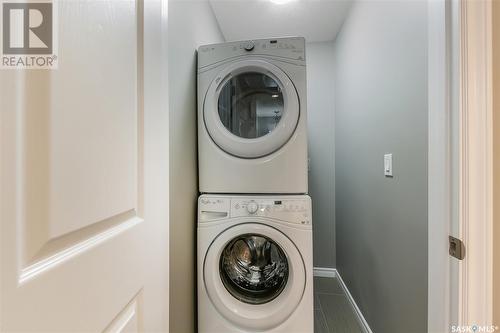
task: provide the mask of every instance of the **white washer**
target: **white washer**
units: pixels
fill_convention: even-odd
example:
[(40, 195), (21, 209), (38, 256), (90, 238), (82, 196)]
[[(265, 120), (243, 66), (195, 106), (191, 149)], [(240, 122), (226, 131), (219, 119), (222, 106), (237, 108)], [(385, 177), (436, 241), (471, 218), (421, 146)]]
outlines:
[(199, 161), (199, 190), (203, 193), (284, 193), (302, 194), (308, 192), (307, 171), (306, 81), (305, 42), (303, 38), (296, 37), (236, 42), (201, 46), (198, 50), (198, 139)]
[(313, 333), (313, 272), (311, 198), (303, 195), (289, 196), (240, 196), (202, 195), (198, 202), (198, 239), (197, 243), (198, 287), (198, 333), (278, 332)]

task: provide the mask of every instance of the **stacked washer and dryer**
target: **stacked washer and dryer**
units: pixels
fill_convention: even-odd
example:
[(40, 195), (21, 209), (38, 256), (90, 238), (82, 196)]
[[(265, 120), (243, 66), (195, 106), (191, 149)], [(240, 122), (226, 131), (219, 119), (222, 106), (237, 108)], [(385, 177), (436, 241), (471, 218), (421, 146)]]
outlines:
[(203, 46), (198, 49), (198, 121), (199, 189), (197, 236), (198, 294), (198, 332), (203, 333), (252, 332), (313, 332), (312, 218), (307, 176), (306, 83), (305, 40), (297, 37), (235, 42)]

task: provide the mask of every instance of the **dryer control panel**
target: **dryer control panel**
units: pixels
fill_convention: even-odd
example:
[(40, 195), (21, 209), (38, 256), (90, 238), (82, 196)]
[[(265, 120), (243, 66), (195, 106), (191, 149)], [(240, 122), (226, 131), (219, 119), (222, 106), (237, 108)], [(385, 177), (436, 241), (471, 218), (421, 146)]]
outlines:
[(284, 38), (263, 39), (240, 41), (200, 46), (198, 49), (198, 69), (229, 59), (241, 56), (251, 55), (266, 56), (289, 59), (293, 61), (305, 64), (305, 39), (301, 37), (288, 37)]
[(209, 195), (202, 195), (199, 200), (199, 222), (218, 220), (227, 218), (250, 217), (254, 216), (258, 217), (274, 219), (290, 223), (308, 225), (312, 225), (311, 206), (311, 201), (310, 196), (298, 195), (274, 197), (258, 196), (250, 196), (232, 197)]

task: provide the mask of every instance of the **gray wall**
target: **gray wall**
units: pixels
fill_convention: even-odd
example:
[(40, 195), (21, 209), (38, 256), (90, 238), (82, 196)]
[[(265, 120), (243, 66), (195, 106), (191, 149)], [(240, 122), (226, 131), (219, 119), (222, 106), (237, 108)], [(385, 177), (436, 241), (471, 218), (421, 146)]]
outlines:
[(312, 199), (313, 217), (313, 233), (314, 267), (320, 267), (335, 268), (335, 196), (334, 189), (335, 183), (334, 140), (334, 42), (324, 42), (322, 43), (308, 43), (306, 47), (308, 103), (308, 150), (310, 162), (309, 167), (309, 193)]
[(170, 333), (186, 333), (195, 332), (196, 277), (195, 262), (196, 237), (195, 239), (196, 206), (198, 193), (197, 175), (196, 68), (196, 50), (199, 45), (222, 42), (223, 38), (208, 1), (195, 1), (169, 0), (168, 5), (168, 39), (169, 87), (170, 157), (170, 280)]
[[(337, 268), (374, 332), (379, 333), (404, 332), (426, 332), (427, 325), (427, 5), (425, 1), (355, 2), (336, 41), (335, 128), (336, 160), (336, 222)], [(394, 178), (385, 178), (383, 172), (383, 157), (384, 153), (393, 153)]]

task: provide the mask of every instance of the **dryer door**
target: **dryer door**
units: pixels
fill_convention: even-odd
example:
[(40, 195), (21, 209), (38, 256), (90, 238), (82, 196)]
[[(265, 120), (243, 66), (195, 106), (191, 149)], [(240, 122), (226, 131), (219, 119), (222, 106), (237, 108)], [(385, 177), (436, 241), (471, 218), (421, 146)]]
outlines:
[(219, 73), (210, 86), (205, 97), (203, 114), (206, 127), (213, 141), (223, 150), (232, 155), (243, 158), (257, 158), (273, 153), (282, 147), (293, 135), (299, 119), (299, 99), (295, 88), (292, 82), (284, 72), (276, 66), (262, 60), (246, 60), (232, 64)]
[(207, 292), (211, 301), (220, 314), (237, 326), (253, 331), (267, 330), (277, 326), (284, 322), (298, 306), (303, 296), (306, 280), (304, 263), (299, 251), (290, 239), (277, 229), (260, 223), (243, 223), (225, 230), (215, 239), (206, 253), (203, 270), (203, 278)]

